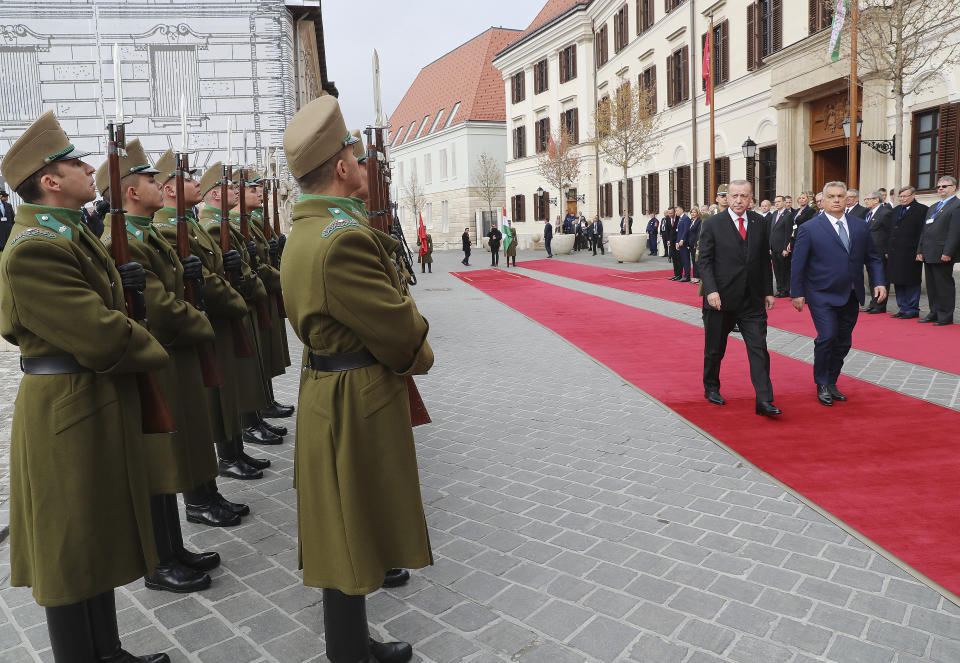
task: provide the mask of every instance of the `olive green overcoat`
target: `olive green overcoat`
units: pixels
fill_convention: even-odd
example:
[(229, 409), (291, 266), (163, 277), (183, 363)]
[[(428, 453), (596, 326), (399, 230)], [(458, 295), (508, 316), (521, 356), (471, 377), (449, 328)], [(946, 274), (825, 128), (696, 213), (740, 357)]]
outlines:
[(406, 291), (391, 257), (397, 242), (346, 211), (357, 214), (349, 199), (307, 196), (297, 203), (280, 270), (285, 302), (290, 324), (307, 349), (320, 354), (347, 353), (367, 348), (380, 363), (339, 373), (304, 369), (300, 384), (295, 461), (297, 489), (300, 560), (305, 585), (336, 589), (352, 595), (372, 593), (382, 585), (385, 572), (392, 567), (418, 568), (433, 563), (421, 498), (405, 375), (426, 373), (433, 363), (433, 353), (426, 339), (429, 326)]
[[(218, 472), (206, 390), (203, 384), (197, 352), (197, 343), (214, 341), (214, 331), (206, 317), (198, 310), (184, 301), (182, 267), (176, 252), (152, 225), (149, 218), (126, 215), (126, 229), (131, 260), (140, 263), (145, 269), (147, 284), (144, 294), (149, 330), (168, 352), (170, 360), (165, 368), (155, 372), (177, 426), (177, 432), (151, 436), (147, 445), (152, 493), (169, 494), (187, 491), (216, 477)], [(112, 247), (112, 236), (109, 222), (103, 241), (109, 252)]]
[[(234, 362), (238, 409), (240, 413), (247, 413), (262, 409), (268, 405), (268, 401), (261, 356), (262, 352), (256, 314), (256, 303), (267, 300), (267, 294), (263, 284), (250, 267), (250, 259), (242, 237), (237, 229), (231, 223), (230, 238), (230, 246), (240, 254), (242, 262), (242, 276), (233, 286), (242, 296), (246, 304), (247, 314), (243, 320), (247, 335), (254, 349), (254, 356), (247, 358), (235, 358)], [(218, 209), (206, 206), (200, 211), (200, 222), (210, 239), (219, 246), (221, 214)]]
[(72, 355), (92, 372), (55, 375), (24, 375), (21, 381), (14, 409), (10, 458), (10, 534), (11, 586), (32, 586), (35, 600), (45, 607), (79, 602), (151, 573), (157, 561), (149, 501), (149, 487), (139, 399), (134, 372), (162, 369), (169, 355), (147, 330), (127, 317), (120, 276), (99, 238), (84, 228), (79, 211), (22, 204), (17, 211), (11, 237), (0, 260), (0, 333), (27, 357)]
[(418, 262), (425, 264), (433, 264), (432, 252), (433, 254), (433, 248), (432, 235), (427, 233), (426, 238), (426, 252), (418, 257)]
[(279, 269), (270, 263), (269, 245), (263, 232), (263, 218), (259, 210), (252, 210), (249, 223), (251, 238), (256, 243), (258, 263), (257, 272), (269, 295), (268, 308), (273, 326), (270, 330), (261, 330), (264, 341), (264, 356), (268, 377), (272, 378), (284, 374), (286, 367), (291, 365), (286, 335), (286, 320), (279, 315), (277, 300), (282, 298)]
[[(225, 385), (208, 388), (208, 407), (214, 440), (224, 441), (240, 434), (240, 413), (238, 395), (237, 359), (234, 348), (234, 339), (231, 321), (238, 318), (244, 326), (248, 313), (244, 299), (230, 284), (225, 274), (220, 247), (200, 226), (191, 211), (187, 211), (188, 239), (191, 254), (201, 258), (204, 280), (202, 291), (203, 304), (213, 327), (216, 338), (215, 347), (218, 361), (225, 378)], [(154, 214), (154, 219), (162, 234), (172, 246), (176, 246), (177, 228), (175, 207), (163, 207)]]

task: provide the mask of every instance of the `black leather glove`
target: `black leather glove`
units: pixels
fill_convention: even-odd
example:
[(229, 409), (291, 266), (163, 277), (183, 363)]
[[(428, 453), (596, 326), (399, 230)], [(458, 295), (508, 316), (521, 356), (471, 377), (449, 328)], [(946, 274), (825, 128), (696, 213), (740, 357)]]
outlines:
[(202, 279), (202, 264), (198, 256), (190, 255), (180, 260), (183, 267), (183, 277), (185, 281), (198, 281)]
[(242, 260), (238, 251), (232, 249), (223, 253), (223, 262), (225, 270), (233, 273), (236, 278), (240, 278), (242, 274)]
[(257, 256), (257, 247), (256, 243), (252, 239), (246, 243), (246, 249), (248, 253), (250, 259), (250, 263), (251, 267), (255, 269), (258, 263)]
[(127, 292), (144, 292), (146, 285), (146, 281), (145, 272), (141, 264), (136, 262), (131, 262), (119, 266), (118, 270), (120, 274), (121, 282), (123, 289)]
[(271, 238), (268, 242), (269, 246), (269, 252), (271, 256), (275, 257), (279, 254), (280, 246), (278, 239)]
[(281, 233), (279, 236), (279, 250), (282, 252), (284, 248), (286, 240), (286, 235)]

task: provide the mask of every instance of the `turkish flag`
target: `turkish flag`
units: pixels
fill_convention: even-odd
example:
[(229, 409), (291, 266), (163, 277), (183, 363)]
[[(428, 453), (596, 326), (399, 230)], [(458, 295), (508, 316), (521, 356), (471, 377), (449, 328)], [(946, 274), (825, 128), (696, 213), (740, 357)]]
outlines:
[(708, 31), (706, 37), (704, 48), (702, 68), (702, 76), (704, 80), (706, 88), (705, 97), (705, 103), (708, 107), (712, 102), (712, 47), (712, 34)]

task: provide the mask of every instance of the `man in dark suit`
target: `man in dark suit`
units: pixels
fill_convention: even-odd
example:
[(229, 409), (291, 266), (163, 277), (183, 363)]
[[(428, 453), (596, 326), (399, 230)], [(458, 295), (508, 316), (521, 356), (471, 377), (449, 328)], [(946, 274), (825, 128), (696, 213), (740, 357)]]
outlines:
[(491, 266), (498, 266), (500, 248), (503, 236), (501, 231), (493, 224), (487, 235), (489, 248), (491, 253)]
[(867, 210), (859, 201), (859, 191), (855, 189), (848, 189), (845, 199), (845, 205), (844, 214), (863, 219), (866, 217)]
[(0, 252), (4, 248), (14, 224), (14, 210), (12, 206), (8, 201), (8, 193), (5, 189), (0, 189)]
[(902, 319), (912, 319), (919, 318), (919, 304), (922, 280), (922, 263), (916, 260), (917, 249), (928, 208), (914, 199), (915, 187), (910, 186), (899, 189), (899, 204), (892, 212), (893, 221), (886, 252), (887, 281), (893, 285), (896, 295), (899, 311), (890, 317)]
[(469, 260), (471, 252), (471, 248), (472, 242), (469, 235), (469, 228), (467, 227), (462, 235), (462, 249), (464, 253), (464, 259), (461, 261), (463, 265), (469, 266)]
[(769, 249), (776, 281), (776, 289), (775, 296), (779, 298), (789, 297), (790, 267), (790, 261), (786, 249), (792, 232), (793, 220), (792, 210), (787, 206), (786, 200), (782, 195), (775, 196), (773, 218), (770, 224), (770, 232)]
[(756, 393), (756, 414), (770, 416), (780, 414), (781, 410), (773, 405), (773, 390), (769, 375), (770, 360), (766, 342), (767, 311), (775, 305), (769, 249), (769, 227), (759, 214), (746, 210), (752, 198), (752, 186), (745, 180), (734, 180), (727, 187), (728, 210), (713, 216), (708, 223), (703, 224), (700, 237), (699, 268), (703, 286), (703, 317), (705, 333), (704, 378), (705, 399), (720, 406), (725, 403), (720, 393), (719, 372), (730, 332), (737, 323), (746, 344), (752, 382)]
[(918, 322), (931, 322), (938, 327), (952, 324), (956, 300), (955, 282), (953, 276), (953, 265), (960, 253), (960, 201), (957, 197), (957, 180), (951, 176), (943, 176), (938, 179), (937, 191), (941, 201), (929, 208), (920, 237), (916, 260), (923, 263), (930, 312)]
[[(874, 247), (880, 256), (883, 267), (884, 277), (883, 285), (889, 290), (889, 280), (886, 256), (888, 252), (889, 237), (893, 222), (893, 211), (887, 206), (880, 203), (881, 192), (877, 190), (867, 195), (864, 200), (867, 211), (865, 219)], [(886, 313), (887, 301), (879, 302), (874, 296), (865, 308), (861, 308), (862, 312), (873, 314)], [(871, 292), (878, 284), (871, 280), (869, 284)]]
[(667, 260), (671, 259), (670, 249), (673, 239), (672, 237), (674, 208), (667, 208), (660, 223), (660, 233), (664, 251), (664, 255)]
[(848, 398), (837, 389), (837, 381), (852, 343), (852, 332), (857, 320), (859, 304), (864, 302), (863, 267), (867, 266), (878, 302), (883, 302), (887, 296), (881, 260), (872, 243), (866, 222), (862, 219), (844, 214), (846, 187), (843, 182), (828, 182), (823, 191), (824, 211), (799, 227), (793, 252), (791, 294), (794, 307), (800, 312), (807, 303), (818, 334), (815, 340), (813, 373), (819, 402), (832, 407), (833, 401), (844, 401)]
[[(593, 255), (597, 255), (597, 248), (600, 248), (601, 255), (605, 255), (605, 249), (603, 243), (603, 225), (599, 215), (596, 215), (590, 227), (592, 231), (591, 243), (592, 242)], [(632, 217), (630, 217), (630, 225), (632, 228)]]
[(678, 206), (675, 213), (676, 225), (676, 247), (674, 263), (675, 280), (686, 282), (690, 282), (691, 278), (690, 274), (691, 264), (690, 247), (688, 246), (687, 237), (691, 224), (691, 220), (682, 207)]
[(658, 238), (660, 223), (655, 212), (651, 212), (651, 216), (646, 227), (646, 232), (648, 236), (647, 246), (651, 256), (656, 256), (658, 253)]
[[(553, 227), (548, 218), (545, 222), (543, 238), (546, 250), (548, 254), (548, 258), (552, 258), (551, 244), (553, 236)], [(558, 218), (559, 221), (559, 215)]]

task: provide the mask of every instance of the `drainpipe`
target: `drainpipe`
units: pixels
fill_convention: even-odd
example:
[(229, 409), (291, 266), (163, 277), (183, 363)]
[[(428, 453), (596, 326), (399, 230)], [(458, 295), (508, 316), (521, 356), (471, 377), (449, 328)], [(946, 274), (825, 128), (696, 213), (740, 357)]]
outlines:
[[(691, 101), (692, 158), (691, 173), (691, 206), (696, 200), (696, 192), (698, 191), (697, 166), (697, 111), (695, 85), (697, 79), (696, 72), (696, 65), (697, 61), (695, 43), (695, 0), (690, 0), (689, 4), (690, 20), (690, 43), (689, 47), (691, 55), (690, 59)], [(706, 204), (706, 201), (701, 201), (701, 204)]]
[[(593, 70), (593, 105), (592, 110), (595, 114), (597, 107), (597, 87), (598, 83), (597, 78), (596, 43), (595, 19), (591, 18), (591, 32), (592, 36), (591, 43)], [(596, 213), (600, 214), (599, 204), (600, 198), (599, 165), (599, 153), (598, 142), (594, 140), (595, 156), (595, 179)]]

